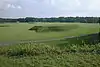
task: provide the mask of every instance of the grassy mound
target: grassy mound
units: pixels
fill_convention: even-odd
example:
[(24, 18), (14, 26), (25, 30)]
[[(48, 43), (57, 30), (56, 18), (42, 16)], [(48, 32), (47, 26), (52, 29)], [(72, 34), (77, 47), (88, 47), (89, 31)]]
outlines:
[(9, 25), (5, 25), (4, 23), (4, 25), (0, 24), (0, 27), (11, 27)]
[(63, 31), (67, 31), (78, 28), (78, 25), (68, 25), (66, 26), (35, 26), (29, 29), (29, 30), (33, 30), (37, 32), (56, 32)]

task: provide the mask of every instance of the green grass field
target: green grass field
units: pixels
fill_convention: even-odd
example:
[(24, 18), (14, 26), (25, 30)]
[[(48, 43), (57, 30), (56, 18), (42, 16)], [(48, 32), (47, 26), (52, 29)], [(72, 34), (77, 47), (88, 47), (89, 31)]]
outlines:
[[(6, 45), (0, 46), (0, 67), (100, 67), (100, 43), (96, 44), (86, 44), (83, 40), (87, 40), (92, 38), (92, 36), (90, 37), (79, 38), (79, 40), (74, 39), (68, 39), (52, 41), (41, 43), (22, 43), (18, 44)], [(0, 42), (5, 42), (9, 41), (14, 42), (12, 41), (27, 40), (43, 40), (43, 39), (47, 40), (51, 39), (67, 37), (72, 36), (79, 36), (83, 34), (90, 34), (99, 32), (99, 28), (100, 28), (99, 24), (79, 23), (36, 23), (32, 24), (24, 23), (12, 23), (14, 24), (9, 23), (7, 24), (0, 24)], [(42, 26), (45, 28), (47, 28), (47, 26), (61, 26), (61, 29), (64, 29), (64, 31), (56, 31), (44, 32), (40, 32), (30, 31), (29, 29), (33, 27), (34, 26)], [(82, 41), (82, 44), (81, 42)]]
[[(58, 38), (62, 38), (66, 36), (78, 36), (83, 34), (87, 34), (99, 32), (99, 28), (100, 28), (99, 24), (90, 24), (86, 23), (88, 24), (82, 23), (36, 23), (32, 24), (24, 23), (15, 23), (17, 24), (13, 23), (15, 24), (7, 23), (9, 24), (0, 24), (0, 42), (12, 41), (27, 40), (38, 40), (49, 39)], [(29, 29), (34, 26), (64, 26), (65, 29), (69, 29), (69, 30), (57, 32), (48, 32), (38, 33), (40, 32), (36, 33), (38, 32), (27, 30)]]

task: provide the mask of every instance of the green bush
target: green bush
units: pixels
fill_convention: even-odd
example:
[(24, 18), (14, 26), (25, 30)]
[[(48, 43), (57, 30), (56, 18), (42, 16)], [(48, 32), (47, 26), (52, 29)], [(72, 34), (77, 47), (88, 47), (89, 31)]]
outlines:
[(0, 67), (8, 67), (6, 66), (13, 67), (99, 67), (100, 65), (100, 44), (90, 45), (85, 44), (83, 45), (75, 44), (77, 45), (73, 44), (72, 45), (68, 44), (65, 44), (66, 46), (62, 48), (55, 45), (55, 46), (48, 45), (44, 44), (19, 44), (17, 45), (1, 46), (0, 47)]
[(0, 50), (0, 54), (6, 55), (9, 56), (28, 56), (26, 55), (31, 56), (35, 56), (43, 54), (56, 54), (60, 53), (60, 50), (56, 49), (58, 48), (47, 46), (49, 45), (43, 45), (39, 44), (33, 45), (29, 44), (27, 45), (23, 44), (25, 45), (18, 45), (6, 47), (1, 47)]
[(6, 47), (2, 46), (0, 48), (0, 53), (1, 55), (14, 56), (36, 56), (44, 54), (44, 55), (48, 54), (49, 55), (59, 55), (69, 53), (91, 53), (100, 54), (100, 44), (93, 45), (89, 45), (83, 44), (85, 45), (81, 45), (75, 44), (77, 45), (73, 44), (72, 45), (68, 44), (70, 45), (66, 44), (65, 45), (67, 46), (62, 47), (64, 48), (56, 46), (51, 46), (43, 44), (33, 44), (35, 45), (31, 44), (19, 44), (19, 45), (5, 46)]

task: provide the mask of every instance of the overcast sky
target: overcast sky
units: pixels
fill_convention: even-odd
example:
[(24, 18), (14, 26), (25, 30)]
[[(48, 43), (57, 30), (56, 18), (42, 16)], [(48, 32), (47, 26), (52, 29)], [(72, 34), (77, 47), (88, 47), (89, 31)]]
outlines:
[(39, 17), (50, 17), (55, 16), (53, 17), (58, 16), (100, 16), (100, 0), (0, 0), (0, 17), (24, 17), (28, 16)]

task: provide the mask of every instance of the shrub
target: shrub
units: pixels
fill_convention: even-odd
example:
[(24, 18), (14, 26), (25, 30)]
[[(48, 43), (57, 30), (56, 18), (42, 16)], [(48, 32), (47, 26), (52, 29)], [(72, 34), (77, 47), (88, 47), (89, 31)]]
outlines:
[(33, 56), (48, 55), (60, 55), (70, 53), (91, 53), (100, 54), (100, 44), (90, 45), (80, 45), (78, 44), (74, 45), (76, 44), (70, 45), (71, 44), (67, 45), (69, 44), (65, 44), (66, 46), (62, 48), (54, 45), (54, 46), (47, 45), (43, 44), (21, 44), (17, 45), (13, 45), (9, 46), (2, 47), (4, 46), (0, 47), (0, 55), (13, 56)]

